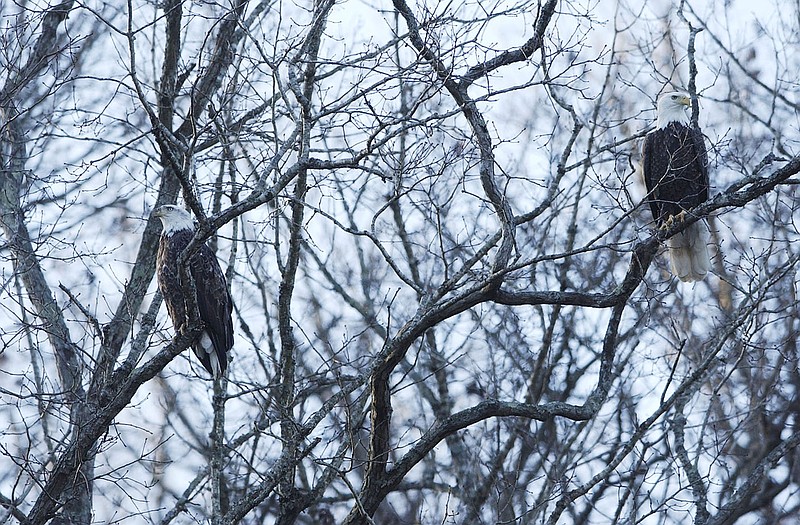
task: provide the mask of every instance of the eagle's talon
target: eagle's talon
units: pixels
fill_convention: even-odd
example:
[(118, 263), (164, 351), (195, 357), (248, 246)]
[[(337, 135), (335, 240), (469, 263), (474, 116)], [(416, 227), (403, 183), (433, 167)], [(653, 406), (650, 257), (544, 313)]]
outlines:
[(682, 210), (679, 214), (675, 215), (669, 215), (667, 218), (658, 229), (661, 230), (668, 230), (672, 228), (676, 224), (684, 222), (687, 214), (686, 210)]

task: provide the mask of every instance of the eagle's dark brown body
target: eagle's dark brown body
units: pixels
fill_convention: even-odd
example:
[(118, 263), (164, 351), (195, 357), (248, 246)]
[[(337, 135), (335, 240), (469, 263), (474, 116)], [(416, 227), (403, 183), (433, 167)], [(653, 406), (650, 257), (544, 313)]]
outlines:
[[(213, 375), (223, 374), (227, 366), (227, 353), (233, 346), (232, 303), (227, 287), (225, 278), (213, 252), (204, 244), (190, 259), (189, 269), (195, 284), (197, 300), (200, 317), (205, 326), (204, 331), (193, 345), (193, 350), (207, 371)], [(179, 257), (194, 236), (194, 230), (182, 229), (170, 233), (164, 232), (161, 237), (157, 259), (157, 273), (158, 283), (170, 316), (177, 331), (181, 332), (186, 328), (189, 321), (186, 310), (185, 294), (190, 293), (190, 286), (181, 284), (177, 262)]]
[(678, 122), (672, 122), (663, 128), (656, 129), (646, 136), (643, 154), (643, 165), (644, 177), (649, 196), (649, 204), (657, 226), (661, 227), (670, 216), (677, 216), (683, 211), (688, 211), (704, 202), (708, 199), (709, 184), (707, 155), (701, 132)]

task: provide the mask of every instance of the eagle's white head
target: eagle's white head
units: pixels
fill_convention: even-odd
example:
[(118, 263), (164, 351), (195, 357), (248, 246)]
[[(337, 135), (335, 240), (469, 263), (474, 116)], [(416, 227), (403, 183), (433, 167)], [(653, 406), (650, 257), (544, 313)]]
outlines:
[(677, 122), (682, 124), (689, 125), (690, 120), (686, 110), (691, 107), (691, 99), (688, 93), (682, 92), (668, 92), (659, 96), (657, 103), (657, 125), (658, 129), (666, 127), (671, 122)]
[(153, 212), (153, 216), (159, 218), (163, 224), (164, 233), (168, 235), (181, 230), (194, 230), (194, 225), (191, 214), (186, 210), (180, 207), (173, 205), (162, 205)]

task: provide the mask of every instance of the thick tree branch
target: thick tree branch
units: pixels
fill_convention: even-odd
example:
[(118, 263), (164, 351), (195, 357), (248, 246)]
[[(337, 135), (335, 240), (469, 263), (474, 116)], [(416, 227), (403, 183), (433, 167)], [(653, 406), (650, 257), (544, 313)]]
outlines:
[(65, 0), (60, 3), (46, 9), (43, 14), (40, 33), (25, 64), (10, 71), (5, 82), (0, 89), (0, 108), (6, 108), (25, 86), (34, 80), (51, 61), (58, 56), (57, 44), (58, 40), (58, 27), (66, 20), (74, 6), (74, 0)]

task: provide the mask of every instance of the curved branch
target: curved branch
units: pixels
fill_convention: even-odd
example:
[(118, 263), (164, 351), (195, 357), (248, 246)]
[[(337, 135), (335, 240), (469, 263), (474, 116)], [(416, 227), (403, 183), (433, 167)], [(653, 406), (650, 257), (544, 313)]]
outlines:
[[(501, 224), (502, 234), (499, 247), (492, 268), (496, 272), (506, 267), (511, 256), (514, 245), (515, 220), (511, 207), (497, 183), (495, 173), (495, 164), (492, 139), (485, 120), (476, 103), (468, 94), (468, 87), (479, 77), (506, 65), (526, 59), (541, 47), (545, 30), (552, 17), (557, 1), (550, 0), (541, 13), (538, 19), (534, 36), (519, 49), (504, 53), (492, 60), (483, 63), (470, 69), (460, 84), (456, 81), (453, 73), (425, 42), (420, 33), (419, 24), (405, 0), (393, 0), (393, 5), (405, 21), (409, 31), (409, 37), (413, 46), (430, 65), (466, 118), (475, 136), (480, 154), (480, 178), (485, 193), (492, 205)], [(500, 285), (499, 280), (490, 284), (494, 288)]]

